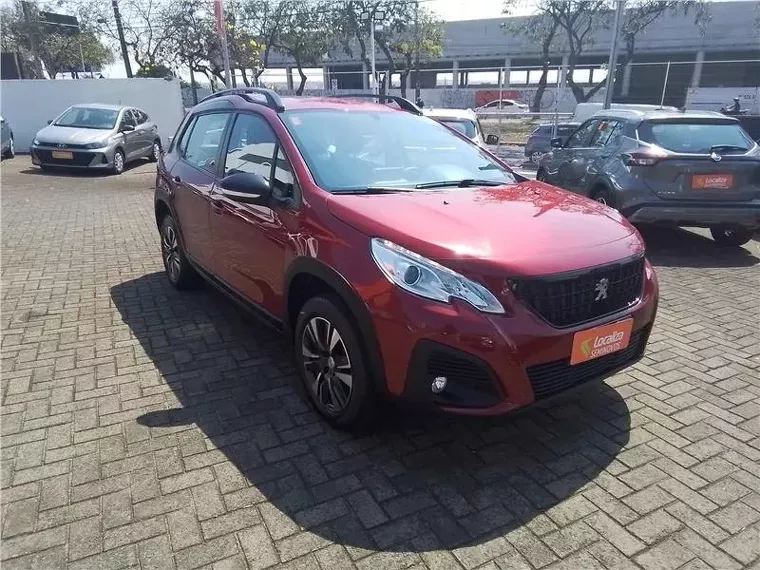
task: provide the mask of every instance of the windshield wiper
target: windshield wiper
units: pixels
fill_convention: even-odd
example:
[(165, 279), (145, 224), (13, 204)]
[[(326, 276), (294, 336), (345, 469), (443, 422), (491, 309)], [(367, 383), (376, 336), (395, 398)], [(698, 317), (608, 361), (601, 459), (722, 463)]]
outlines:
[(500, 186), (509, 183), (507, 182), (500, 182), (491, 180), (479, 179), (471, 179), (468, 179), (441, 181), (416, 184), (414, 188), (421, 189), (451, 187), (456, 187), (463, 188), (479, 186)]
[(718, 144), (710, 146), (710, 151), (713, 152), (717, 150), (729, 150), (748, 151), (749, 149), (745, 147), (737, 145), (729, 144)]
[(359, 194), (363, 195), (382, 194), (403, 193), (408, 192), (412, 192), (413, 190), (405, 188), (395, 188), (389, 187), (369, 186), (371, 187), (335, 191), (334, 194)]

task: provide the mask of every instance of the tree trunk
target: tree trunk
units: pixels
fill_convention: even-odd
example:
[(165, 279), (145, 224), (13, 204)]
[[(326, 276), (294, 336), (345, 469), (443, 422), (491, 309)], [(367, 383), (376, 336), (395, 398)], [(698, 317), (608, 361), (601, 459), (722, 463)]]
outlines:
[(537, 113), (541, 111), (541, 102), (547, 86), (548, 79), (548, 75), (549, 67), (548, 62), (545, 62), (542, 67), (542, 74), (537, 85), (537, 88), (535, 93), (533, 102), (531, 106), (531, 110)]
[(401, 85), (400, 87), (401, 91), (401, 95), (403, 98), (407, 98), (407, 81), (409, 77), (411, 71), (409, 68), (405, 68), (405, 69), (401, 71)]
[(297, 68), (300, 78), (300, 83), (296, 92), (297, 97), (302, 95), (308, 78), (303, 71), (302, 64), (300, 58), (294, 57)]
[(392, 77), (396, 70), (395, 63), (393, 56), (386, 42), (382, 41), (378, 42), (380, 46), (388, 61), (388, 68), (383, 85), (384, 88), (383, 93), (386, 94), (389, 87), (392, 83)]
[(246, 87), (250, 87), (251, 86), (246, 72), (245, 68), (241, 67), (240, 70), (242, 79)]

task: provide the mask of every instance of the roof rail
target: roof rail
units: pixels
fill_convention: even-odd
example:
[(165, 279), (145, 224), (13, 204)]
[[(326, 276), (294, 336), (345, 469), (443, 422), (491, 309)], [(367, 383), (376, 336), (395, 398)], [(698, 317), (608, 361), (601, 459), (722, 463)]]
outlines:
[(231, 95), (237, 95), (242, 97), (247, 101), (253, 103), (263, 103), (260, 101), (247, 96), (250, 94), (262, 95), (266, 101), (266, 105), (278, 112), (283, 112), (285, 108), (279, 95), (271, 89), (254, 87), (246, 87), (244, 88), (231, 88), (215, 92), (201, 100), (200, 103), (216, 98)]
[(403, 110), (413, 114), (419, 115), (423, 114), (420, 108), (410, 101), (402, 97), (393, 95), (373, 94), (336, 94), (334, 95), (327, 95), (327, 97), (334, 98), (356, 98), (377, 99), (379, 103), (386, 103), (390, 101), (394, 102)]

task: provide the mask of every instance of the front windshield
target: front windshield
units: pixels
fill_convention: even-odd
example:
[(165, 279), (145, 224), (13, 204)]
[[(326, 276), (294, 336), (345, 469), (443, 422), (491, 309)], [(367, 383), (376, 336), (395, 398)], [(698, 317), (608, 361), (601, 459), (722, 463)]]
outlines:
[(476, 136), (476, 127), (474, 122), (469, 120), (444, 119), (440, 119), (440, 123), (441, 122), (450, 127), (455, 129), (469, 138), (472, 138)]
[(293, 110), (281, 115), (319, 186), (330, 192), (353, 191), (375, 187), (412, 188), (422, 185), (449, 184), (462, 180), (483, 181), (499, 184), (510, 184), (516, 181), (510, 172), (492, 159), (475, 145), (462, 139), (434, 120), (404, 112), (323, 110)]
[(73, 107), (60, 116), (53, 125), (59, 126), (95, 129), (110, 129), (114, 128), (119, 114), (118, 110), (84, 107)]

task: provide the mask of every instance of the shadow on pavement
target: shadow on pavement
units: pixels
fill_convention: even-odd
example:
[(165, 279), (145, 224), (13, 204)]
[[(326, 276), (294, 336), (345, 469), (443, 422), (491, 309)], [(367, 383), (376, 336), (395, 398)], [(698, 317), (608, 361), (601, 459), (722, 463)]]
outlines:
[(717, 245), (711, 238), (681, 228), (663, 228), (642, 226), (638, 228), (646, 243), (647, 249), (647, 257), (656, 266), (707, 268), (750, 267), (760, 263), (760, 259), (745, 247), (726, 247)]
[[(584, 391), (507, 418), (466, 419), (405, 413), (388, 404), (373, 435), (360, 437), (334, 431), (315, 414), (302, 394), (285, 340), (253, 319), (246, 320), (235, 305), (209, 288), (187, 293), (174, 292), (161, 272), (113, 286), (110, 296), (125, 322), (171, 388), (182, 407), (146, 413), (136, 421), (151, 428), (151, 437), (187, 430), (180, 438), (185, 464), (205, 465), (203, 452), (217, 447), (246, 478), (222, 469), (216, 474), (221, 490), (241, 506), (268, 501), (286, 517), (267, 507), (269, 529), (276, 541), (305, 528), (320, 537), (359, 549), (420, 552), (482, 543), (530, 521), (549, 531), (593, 510), (585, 497), (564, 505), (560, 503), (586, 486), (609, 464), (629, 439), (630, 418), (628, 407), (616, 391), (601, 383), (588, 386)], [(190, 427), (196, 425), (208, 441)]]
[[(108, 169), (86, 168), (48, 167), (44, 170), (37, 166), (31, 165), (27, 168), (20, 170), (20, 173), (25, 174), (42, 176), (87, 177), (105, 177), (114, 176)], [(129, 172), (147, 164), (151, 164), (149, 160), (145, 159), (140, 159), (126, 163), (123, 174)]]

